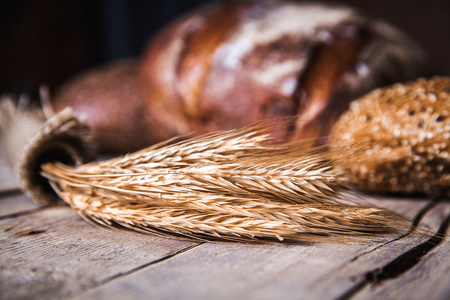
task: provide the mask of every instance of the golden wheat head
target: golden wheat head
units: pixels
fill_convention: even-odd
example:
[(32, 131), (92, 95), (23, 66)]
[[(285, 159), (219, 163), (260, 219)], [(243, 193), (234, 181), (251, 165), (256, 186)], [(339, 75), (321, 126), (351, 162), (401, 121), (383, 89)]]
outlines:
[(332, 161), (338, 159), (336, 153), (317, 148), (305, 150), (295, 144), (283, 145), (273, 145), (268, 134), (257, 128), (247, 128), (223, 133), (217, 133), (173, 144), (160, 144), (126, 156), (72, 167), (59, 163), (47, 163), (42, 166), (42, 175), (47, 178), (58, 195), (85, 218), (109, 227), (121, 226), (138, 231), (208, 240), (271, 241), (322, 241), (396, 231), (401, 222), (398, 216), (384, 209), (363, 206), (349, 201), (341, 194), (344, 185), (339, 173), (332, 167)]

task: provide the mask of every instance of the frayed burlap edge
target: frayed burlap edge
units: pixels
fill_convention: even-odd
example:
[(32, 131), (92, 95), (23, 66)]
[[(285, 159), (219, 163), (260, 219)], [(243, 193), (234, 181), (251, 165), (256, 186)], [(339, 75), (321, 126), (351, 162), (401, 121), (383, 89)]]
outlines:
[(53, 190), (46, 179), (41, 176), (41, 165), (48, 162), (59, 161), (69, 165), (79, 165), (91, 161), (95, 158), (95, 149), (91, 132), (85, 124), (73, 114), (71, 108), (67, 108), (45, 122), (37, 133), (30, 140), (23, 150), (18, 169), (20, 183), (22, 188), (35, 202), (45, 205), (57, 205), (63, 203)]

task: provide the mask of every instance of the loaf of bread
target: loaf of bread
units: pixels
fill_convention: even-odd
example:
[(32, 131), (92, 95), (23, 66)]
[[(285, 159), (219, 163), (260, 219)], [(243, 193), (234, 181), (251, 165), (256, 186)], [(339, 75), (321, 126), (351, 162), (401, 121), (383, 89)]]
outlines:
[(390, 87), (376, 90), (353, 102), (350, 108), (335, 125), (332, 131), (330, 144), (345, 151), (341, 158), (341, 167), (344, 171), (350, 183), (366, 191), (381, 193), (413, 193), (434, 194), (447, 190), (450, 184), (450, 78), (438, 77), (430, 80), (421, 79), (405, 84), (397, 84)]
[(77, 76), (61, 87), (52, 101), (54, 110), (58, 112), (69, 106), (73, 108), (76, 116), (86, 116), (86, 122), (93, 131), (95, 141), (100, 152), (105, 153), (125, 153), (143, 148), (160, 140), (156, 138), (155, 130), (158, 130), (158, 126), (152, 126), (152, 112), (142, 95), (138, 77), (138, 61), (130, 59), (113, 63), (113, 64), (100, 67)]
[(135, 65), (118, 64), (85, 74), (76, 80), (69, 82), (58, 92), (53, 100), (56, 111), (71, 105), (77, 114), (86, 113), (102, 152), (128, 152), (179, 135), (237, 128), (265, 119), (283, 119), (275, 132), (280, 141), (310, 138), (325, 138), (318, 142), (325, 142), (332, 126), (343, 112), (347, 110), (350, 102), (377, 87), (416, 78), (427, 74), (426, 62), (422, 51), (404, 35), (383, 22), (369, 18), (350, 7), (288, 1), (268, 1), (242, 0), (218, 2), (201, 8), (175, 20), (150, 41)]

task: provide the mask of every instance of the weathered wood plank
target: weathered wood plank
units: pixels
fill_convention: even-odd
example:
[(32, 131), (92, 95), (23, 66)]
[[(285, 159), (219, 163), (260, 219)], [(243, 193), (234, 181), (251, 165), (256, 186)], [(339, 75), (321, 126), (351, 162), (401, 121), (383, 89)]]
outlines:
[(49, 299), (60, 299), (71, 295), (75, 295), (141, 267), (175, 254), (197, 244), (194, 243), (128, 232), (104, 230), (95, 227), (81, 219), (70, 207), (56, 207), (47, 209), (28, 215), (0, 220), (0, 247), (2, 251), (0, 258), (0, 299), (32, 298)]
[[(405, 249), (404, 259), (393, 262), (401, 269), (413, 261), (420, 259), (420, 261), (409, 270), (399, 276), (391, 266), (385, 277), (389, 278), (385, 280), (380, 280), (364, 287), (359, 293), (355, 294), (355, 299), (366, 299), (370, 298), (381, 299), (450, 299), (450, 239), (448, 235), (450, 224), (450, 204), (447, 203), (436, 206), (427, 217), (428, 221), (434, 228), (440, 226), (440, 233), (448, 236), (437, 235), (422, 243), (416, 247)], [(383, 277), (383, 272), (379, 277)], [(444, 219), (444, 222), (438, 221)]]
[(10, 215), (15, 215), (19, 213), (27, 212), (31, 212), (40, 207), (39, 205), (34, 202), (24, 194), (19, 192), (20, 193), (9, 193), (0, 198), (0, 218), (3, 219)]
[[(333, 299), (324, 296), (339, 296), (345, 288), (350, 288), (354, 282), (350, 278), (345, 277), (346, 282), (337, 282), (332, 286), (334, 293), (329, 293), (330, 286), (322, 285), (321, 278), (329, 273), (336, 274), (355, 256), (367, 250), (363, 245), (280, 246), (256, 246), (208, 244), (204, 244), (192, 250), (108, 284), (82, 296), (80, 299), (117, 299), (121, 298), (134, 299), (148, 298), (163, 299), (272, 299)], [(378, 266), (378, 261), (368, 261), (373, 263), (360, 266), (363, 272)], [(402, 253), (401, 244), (393, 254)], [(390, 259), (381, 255), (381, 264)], [(379, 257), (378, 253), (371, 256)]]
[[(426, 241), (431, 237), (419, 234), (406, 237), (400, 240), (385, 244), (380, 247), (376, 247), (362, 255), (357, 256), (344, 265), (339, 269), (322, 278), (315, 286), (311, 286), (311, 293), (320, 296), (319, 298), (338, 299), (345, 294), (349, 297), (344, 297), (341, 299), (349, 299), (354, 296), (358, 299), (366, 299), (377, 298), (369, 295), (361, 296), (361, 290), (367, 288), (372, 291), (381, 291), (386, 287), (382, 277), (386, 277), (389, 274), (381, 274), (382, 268), (390, 263), (404, 253), (418, 245)], [(420, 224), (425, 224), (427, 228), (436, 230), (440, 225), (445, 217), (450, 211), (450, 204), (447, 203), (438, 205), (429, 210)], [(432, 283), (439, 286), (442, 283), (441, 278), (444, 273), (437, 272), (434, 276), (419, 284), (407, 285), (405, 281), (401, 286), (413, 290), (421, 290), (428, 286)], [(404, 264), (412, 267), (403, 271), (400, 265), (394, 269), (399, 273), (398, 277), (402, 278), (416, 271), (416, 267), (413, 260), (411, 258)], [(436, 290), (425, 299), (433, 299), (433, 295), (437, 297), (443, 290)], [(450, 260), (444, 258), (441, 263), (449, 267), (450, 265)], [(407, 297), (393, 298), (396, 299), (411, 299)], [(393, 299), (391, 298), (381, 297), (379, 299)], [(325, 291), (322, 286), (328, 286)], [(391, 281), (386, 279), (386, 284)], [(395, 287), (399, 290), (399, 285)]]
[[(319, 247), (305, 246), (216, 244), (208, 243), (173, 258), (137, 272), (119, 280), (110, 283), (80, 297), (80, 299), (105, 299), (111, 297), (133, 299), (146, 298), (155, 299), (289, 299), (293, 296), (308, 295), (308, 287), (321, 274), (338, 265), (343, 256), (347, 257), (347, 250), (356, 253), (364, 249), (352, 247), (341, 247), (337, 245), (323, 245)], [(253, 295), (260, 287), (266, 287), (264, 294)], [(332, 255), (335, 259), (329, 260)]]
[(381, 282), (378, 284), (367, 286), (359, 293), (355, 295), (354, 299), (415, 299), (419, 300), (426, 299), (438, 299), (443, 300), (450, 299), (450, 265), (449, 261), (450, 251), (450, 243), (448, 240), (446, 243), (436, 248), (437, 249), (426, 256), (411, 271), (406, 273), (399, 278)]
[[(146, 298), (169, 299), (177, 298), (196, 299), (335, 299), (356, 286), (363, 280), (366, 273), (384, 266), (403, 253), (424, 241), (423, 237), (413, 235), (391, 243), (382, 240), (369, 243), (283, 245), (250, 245), (226, 243), (222, 244), (213, 243), (201, 244), (119, 231), (109, 231), (96, 228), (82, 220), (68, 207), (48, 208), (32, 213), (39, 207), (22, 194), (5, 193), (0, 199), (0, 245), (2, 252), (0, 259), (0, 299), (39, 298), (53, 299), (77, 295), (80, 299), (101, 298)], [(385, 299), (446, 299), (450, 292), (448, 285), (450, 264), (448, 257), (450, 246), (448, 240), (435, 248), (416, 265), (399, 277), (372, 285), (368, 283), (351, 295), (356, 299), (376, 298)], [(372, 199), (375, 204), (392, 209), (411, 218), (428, 205), (428, 201), (400, 199)], [(448, 203), (430, 209), (422, 223), (429, 229), (436, 229), (450, 211)], [(18, 186), (14, 178), (5, 167), (5, 163), (0, 160), (0, 192), (16, 190)]]
[[(177, 298), (190, 299), (333, 299), (339, 297), (347, 290), (352, 288), (360, 276), (388, 263), (396, 257), (423, 241), (423, 237), (411, 235), (381, 247), (382, 243), (336, 245), (336, 244), (298, 245), (251, 245), (229, 244), (205, 244), (167, 260), (140, 270), (128, 276), (108, 283), (80, 296), (79, 299), (91, 299), (123, 298), (132, 299), (146, 298), (169, 299)], [(397, 203), (390, 203), (401, 211), (406, 209), (412, 217), (426, 205), (426, 201), (411, 201), (401, 200)], [(433, 226), (434, 221), (426, 218), (423, 222)], [(435, 282), (440, 282), (440, 278), (435, 278)]]

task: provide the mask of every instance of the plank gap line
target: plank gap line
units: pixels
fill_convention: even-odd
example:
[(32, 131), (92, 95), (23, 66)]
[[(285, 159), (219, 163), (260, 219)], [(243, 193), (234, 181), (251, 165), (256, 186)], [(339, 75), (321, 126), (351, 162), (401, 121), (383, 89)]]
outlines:
[(371, 271), (365, 274), (364, 279), (335, 300), (346, 300), (350, 299), (363, 289), (366, 285), (373, 284), (378, 285), (383, 281), (397, 278), (418, 264), (429, 252), (440, 244), (445, 240), (447, 230), (450, 224), (450, 213), (443, 222), (436, 233), (430, 238), (424, 242), (410, 249), (382, 267)]
[[(96, 285), (90, 288), (92, 289), (97, 288), (97, 287), (105, 284), (113, 280), (128, 276), (129, 275), (140, 270), (167, 260), (175, 256), (191, 250), (205, 243), (198, 243), (200, 244), (196, 244), (188, 246), (182, 249), (169, 254), (161, 258), (152, 261), (135, 268), (128, 271), (116, 274), (101, 281)], [(89, 291), (84, 291), (87, 292)]]
[(434, 197), (430, 203), (420, 210), (413, 220), (411, 224), (410, 229), (404, 234), (387, 242), (377, 246), (370, 250), (362, 253), (354, 257), (350, 262), (353, 262), (365, 255), (373, 252), (379, 249), (392, 243), (400, 240), (408, 236), (414, 232), (418, 227), (419, 224), (425, 215), (435, 207), (436, 207), (438, 203), (442, 202), (443, 199), (440, 197)]
[(48, 206), (43, 206), (23, 211), (3, 216), (0, 216), (0, 221), (7, 219), (11, 219), (36, 213), (48, 208)]

